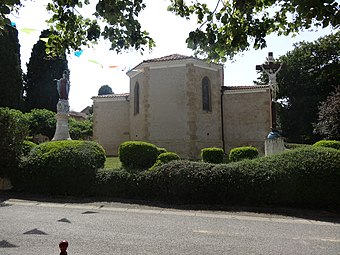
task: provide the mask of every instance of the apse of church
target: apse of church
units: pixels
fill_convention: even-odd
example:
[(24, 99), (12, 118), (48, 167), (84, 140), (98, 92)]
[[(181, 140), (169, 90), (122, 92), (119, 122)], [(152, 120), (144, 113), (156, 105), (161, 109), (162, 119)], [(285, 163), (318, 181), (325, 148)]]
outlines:
[[(199, 59), (176, 54), (161, 58), (144, 61), (127, 73), (130, 79), (130, 94), (117, 94), (93, 97), (94, 107), (94, 139), (100, 143), (109, 155), (117, 155), (118, 147), (123, 141), (132, 140), (139, 140), (149, 142), (177, 153), (184, 158), (198, 158), (202, 148), (210, 147), (229, 148), (238, 145), (261, 145), (270, 127), (270, 116), (266, 109), (266, 97), (270, 101), (269, 90), (265, 88), (255, 88), (249, 93), (236, 93), (238, 90), (230, 91), (223, 89), (223, 65), (208, 63)], [(246, 108), (251, 107), (259, 113), (250, 112), (251, 116), (245, 116), (248, 120), (235, 120), (233, 114), (242, 113), (248, 114)], [(248, 133), (247, 127), (256, 128), (254, 137), (250, 134), (243, 137), (236, 133), (238, 129)], [(252, 100), (252, 104), (247, 104), (242, 97)], [(232, 106), (226, 102), (231, 95)], [(249, 117), (253, 121), (262, 123), (249, 123)], [(258, 114), (263, 117), (257, 119), (253, 118)], [(239, 129), (239, 127), (243, 122), (247, 125)], [(231, 107), (234, 113), (227, 114)], [(230, 134), (235, 135), (236, 141), (232, 138)], [(254, 106), (257, 101), (261, 104), (255, 107)], [(239, 106), (239, 102), (245, 103)]]

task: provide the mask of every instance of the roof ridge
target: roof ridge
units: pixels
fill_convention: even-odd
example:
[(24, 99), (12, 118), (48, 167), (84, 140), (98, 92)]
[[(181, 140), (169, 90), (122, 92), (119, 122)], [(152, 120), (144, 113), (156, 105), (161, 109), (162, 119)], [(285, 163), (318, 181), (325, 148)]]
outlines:
[(157, 58), (149, 59), (148, 60), (144, 60), (143, 63), (155, 62), (170, 61), (177, 60), (181, 60), (186, 59), (193, 58), (195, 57), (174, 53), (176, 54), (172, 54), (165, 56)]
[(99, 95), (91, 97), (94, 98), (112, 98), (125, 97), (130, 95), (130, 93), (117, 93), (119, 94), (112, 93), (114, 94)]

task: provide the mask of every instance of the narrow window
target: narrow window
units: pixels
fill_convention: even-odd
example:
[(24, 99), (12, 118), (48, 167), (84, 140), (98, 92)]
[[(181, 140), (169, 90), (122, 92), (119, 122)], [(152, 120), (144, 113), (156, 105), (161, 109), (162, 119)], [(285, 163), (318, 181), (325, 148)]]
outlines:
[(134, 115), (139, 114), (139, 95), (140, 97), (139, 92), (139, 84), (137, 81), (134, 88)]
[(206, 77), (204, 77), (202, 81), (202, 96), (203, 110), (206, 111), (212, 111), (211, 104), (211, 89), (210, 80)]

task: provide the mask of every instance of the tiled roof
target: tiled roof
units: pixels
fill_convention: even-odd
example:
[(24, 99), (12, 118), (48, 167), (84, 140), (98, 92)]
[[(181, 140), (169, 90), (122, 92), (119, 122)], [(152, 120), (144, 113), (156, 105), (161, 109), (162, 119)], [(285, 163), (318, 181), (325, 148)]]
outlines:
[(195, 57), (188, 56), (177, 54), (174, 54), (166, 56), (158, 58), (157, 58), (146, 60), (143, 61), (143, 63), (157, 62), (170, 61), (179, 60), (190, 59), (194, 58), (195, 60)]
[(129, 93), (122, 93), (120, 94), (112, 94), (102, 95), (94, 96), (91, 98), (115, 98), (128, 97), (129, 95)]
[(251, 85), (247, 86), (223, 86), (222, 89), (225, 90), (243, 90), (252, 89), (263, 88), (267, 88), (270, 86), (266, 85)]

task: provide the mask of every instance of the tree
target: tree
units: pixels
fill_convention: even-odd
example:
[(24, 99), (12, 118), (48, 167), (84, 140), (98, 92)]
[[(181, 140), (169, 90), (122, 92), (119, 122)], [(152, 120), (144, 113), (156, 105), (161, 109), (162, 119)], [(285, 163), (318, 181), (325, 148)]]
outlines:
[(318, 105), (325, 100), (330, 93), (340, 84), (340, 78), (339, 74), (340, 66), (340, 32), (320, 38), (314, 42), (301, 42), (295, 45), (294, 49), (278, 59), (284, 64), (284, 68), (278, 73), (277, 79), (279, 87), (278, 98), (283, 102), (281, 106), (278, 110), (278, 115), (283, 135), (291, 142), (302, 143), (312, 143), (321, 138), (317, 134), (313, 133), (313, 124), (317, 122), (318, 114)]
[(315, 132), (320, 134), (326, 139), (332, 140), (336, 140), (340, 141), (340, 86), (338, 86), (335, 91), (328, 96), (324, 102), (322, 102), (318, 109), (319, 109), (318, 118), (318, 122), (315, 127)]
[(56, 124), (55, 113), (49, 110), (45, 109), (32, 109), (30, 112), (25, 114), (26, 116), (29, 127), (29, 132), (30, 136), (35, 136), (33, 135), (41, 134), (47, 136), (50, 140), (53, 138), (56, 126)]
[(69, 130), (71, 138), (75, 140), (91, 140), (93, 133), (93, 121), (91, 115), (88, 119), (81, 121), (77, 121), (76, 119), (72, 118), (69, 119)]
[(19, 163), (19, 156), (20, 156), (24, 140), (28, 134), (28, 127), (25, 116), (22, 112), (18, 110), (11, 109), (7, 108), (0, 108), (0, 172), (0, 177), (10, 177), (11, 172), (17, 168)]
[[(58, 107), (56, 107), (59, 97), (56, 86), (56, 82), (55, 79), (61, 78), (64, 70), (68, 70), (68, 62), (64, 53), (59, 57), (54, 57), (52, 58), (46, 55), (46, 51), (45, 41), (40, 40), (33, 46), (31, 57), (27, 66), (27, 71), (25, 88), (26, 96), (25, 100), (26, 102), (27, 111), (37, 108), (40, 109), (47, 109), (56, 112)], [(52, 32), (45, 30), (41, 32), (40, 38), (48, 37)]]
[[(213, 60), (226, 60), (226, 57), (232, 58), (236, 53), (246, 50), (251, 46), (257, 49), (266, 47), (266, 36), (274, 32), (280, 35), (294, 34), (304, 29), (309, 29), (313, 26), (320, 27), (332, 26), (338, 28), (340, 21), (338, 0), (322, 0), (308, 1), (304, 0), (286, 1), (274, 0), (262, 1), (252, 0), (248, 1), (242, 0), (215, 0), (216, 5), (210, 8), (202, 1), (191, 1), (190, 5), (186, 4), (184, 0), (170, 0), (170, 5), (168, 9), (176, 14), (189, 19), (192, 15), (196, 15), (200, 27), (190, 33), (187, 42), (189, 47)], [(89, 4), (89, 0), (50, 0), (47, 4), (47, 10), (51, 13), (51, 17), (48, 21), (49, 25), (56, 33), (49, 36), (47, 51), (52, 54), (59, 54), (71, 49), (77, 50), (84, 46), (97, 41), (101, 36), (111, 42), (111, 49), (120, 52), (131, 47), (137, 50), (144, 50), (144, 46), (154, 47), (154, 42), (145, 31), (141, 30), (141, 26), (137, 19), (139, 14), (145, 7), (143, 0), (128, 1), (122, 0), (114, 0), (110, 1), (98, 0), (94, 19), (84, 18), (77, 9), (81, 8), (85, 4)], [(0, 26), (6, 22), (6, 14), (10, 13), (12, 8), (18, 8), (22, 0), (5, 0), (0, 6)], [(99, 27), (97, 20), (103, 21), (104, 25)]]
[(210, 59), (217, 61), (221, 60), (225, 61), (226, 57), (233, 58), (235, 54), (247, 50), (251, 46), (256, 49), (261, 49), (266, 47), (266, 36), (272, 33), (283, 35), (295, 34), (304, 29), (309, 29), (313, 26), (320, 27), (325, 27), (329, 26), (338, 27), (340, 22), (339, 8), (339, 4), (337, 0), (326, 0), (307, 1), (303, 0), (287, 1), (274, 0), (264, 1), (249, 0), (251, 1), (239, 0), (228, 1), (222, 0), (216, 0), (216, 5), (210, 8), (205, 4), (200, 1), (192, 1), (194, 4), (188, 5), (182, 0), (171, 0), (171, 5), (168, 9), (182, 17), (190, 18), (192, 15), (196, 15), (200, 27), (190, 33), (187, 40), (188, 46), (200, 54), (205, 55)]
[(22, 100), (23, 81), (22, 80), (22, 72), (20, 64), (20, 47), (18, 39), (18, 31), (13, 26), (6, 25), (4, 29), (2, 34), (0, 34), (0, 100), (0, 107), (8, 107), (18, 109), (20, 109)]
[[(99, 0), (96, 6), (96, 11), (92, 19), (83, 17), (78, 10), (84, 5), (89, 5), (90, 0), (48, 0), (46, 10), (51, 13), (51, 17), (47, 22), (54, 33), (50, 34), (46, 51), (53, 56), (58, 56), (72, 49), (77, 51), (83, 46), (88, 46), (99, 40), (100, 36), (111, 42), (111, 49), (118, 52), (131, 48), (143, 51), (145, 46), (154, 47), (154, 42), (148, 35), (146, 31), (141, 30), (141, 26), (137, 19), (138, 15), (145, 7), (143, 0), (128, 1), (122, 0), (107, 1)], [(7, 15), (15, 8), (19, 8), (21, 3), (25, 0), (4, 0), (4, 3), (0, 4), (0, 30), (4, 23), (8, 23)], [(98, 23), (98, 19), (104, 24), (101, 28)]]
[(103, 95), (114, 94), (111, 87), (107, 85), (103, 85), (103, 87), (102, 85), (98, 91), (98, 95)]

